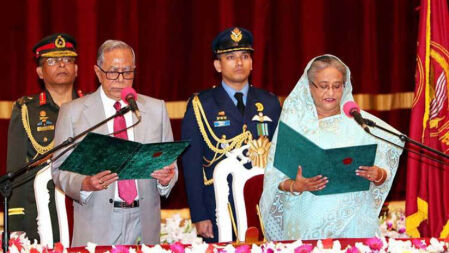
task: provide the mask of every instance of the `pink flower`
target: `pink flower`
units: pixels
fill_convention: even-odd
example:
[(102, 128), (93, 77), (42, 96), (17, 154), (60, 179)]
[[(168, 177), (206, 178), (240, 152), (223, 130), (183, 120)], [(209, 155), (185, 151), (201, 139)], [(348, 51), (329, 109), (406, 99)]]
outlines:
[(314, 248), (313, 245), (309, 244), (304, 244), (300, 246), (296, 248), (295, 247), (294, 253), (308, 253), (312, 252), (313, 248)]
[(383, 245), (383, 244), (382, 240), (376, 237), (374, 237), (366, 240), (365, 244), (369, 246), (371, 250), (381, 250)]
[(425, 249), (426, 247), (426, 246), (422, 241), (417, 239), (413, 239), (412, 242), (413, 246), (418, 249)]
[(31, 248), (30, 251), (30, 253), (39, 253), (39, 251), (35, 248)]
[(17, 248), (19, 252), (21, 252), (23, 247), (22, 248), (22, 244), (19, 238), (19, 237), (15, 238), (11, 238), (9, 241), (9, 247), (11, 247), (13, 245)]
[(406, 229), (407, 228), (403, 227), (401, 228), (397, 231), (401, 234), (405, 233)]
[(323, 239), (322, 242), (323, 248), (326, 249), (332, 249), (333, 245), (333, 240), (330, 238), (326, 238), (328, 239)]
[(206, 252), (204, 253), (213, 253), (214, 251), (214, 246), (211, 244), (209, 244), (207, 250), (206, 248)]
[(184, 245), (179, 242), (174, 242), (176, 243), (170, 244), (170, 250), (174, 252), (175, 253), (183, 253), (185, 252), (185, 248)]
[(272, 248), (268, 248), (266, 251), (266, 253), (274, 253), (274, 250)]
[(119, 246), (116, 246), (111, 249), (111, 253), (129, 253), (129, 249), (126, 247), (121, 245), (117, 245)]
[(387, 225), (387, 229), (390, 230), (392, 229), (393, 225), (394, 224), (390, 221), (389, 221), (385, 224)]
[(54, 246), (53, 252), (58, 253), (63, 253), (64, 249), (64, 247), (61, 243), (57, 242), (59, 243), (55, 243)]
[(240, 245), (242, 246), (238, 246), (235, 250), (235, 253), (250, 253), (251, 251), (251, 247), (248, 245)]
[(357, 249), (359, 248), (354, 247), (350, 247), (344, 252), (347, 253), (359, 253), (361, 252)]
[(262, 252), (267, 253), (274, 253), (274, 250), (271, 248), (267, 248), (267, 245), (263, 245), (261, 246)]

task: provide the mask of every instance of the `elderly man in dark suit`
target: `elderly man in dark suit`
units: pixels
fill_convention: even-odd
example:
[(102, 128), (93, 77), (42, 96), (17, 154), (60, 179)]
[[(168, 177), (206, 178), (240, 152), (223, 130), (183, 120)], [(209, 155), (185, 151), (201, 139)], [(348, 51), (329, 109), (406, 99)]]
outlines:
[[(160, 195), (167, 196), (177, 179), (177, 169), (174, 164), (151, 173), (152, 179), (136, 180), (118, 180), (118, 175), (106, 170), (92, 176), (81, 175), (76, 173), (60, 170), (59, 167), (68, 155), (68, 153), (53, 163), (52, 168), (53, 177), (55, 184), (74, 200), (74, 228), (72, 246), (80, 246), (90, 242), (104, 245), (119, 244), (134, 244), (139, 237), (143, 243), (150, 244), (159, 243), (160, 231)], [(126, 104), (121, 99), (121, 89), (132, 86), (135, 72), (135, 57), (133, 49), (123, 41), (107, 40), (99, 49), (95, 71), (101, 85), (96, 92), (62, 106), (60, 111), (55, 133), (55, 145), (59, 144), (68, 138), (76, 135), (100, 121), (112, 115)], [(138, 94), (137, 105), (140, 110), (142, 121), (137, 125), (119, 133), (117, 131), (128, 128), (138, 119), (130, 112), (121, 117), (117, 117), (95, 131), (99, 133), (108, 134), (114, 132), (116, 137), (132, 140), (143, 143), (163, 142), (172, 141), (173, 137), (170, 123), (164, 101)]]
[[(191, 141), (191, 145), (183, 156), (183, 165), (188, 199), (192, 220), (195, 224), (198, 234), (210, 242), (218, 241), (218, 230), (215, 217), (215, 199), (212, 176), (215, 166), (222, 159), (222, 154), (228, 152), (234, 147), (248, 140), (249, 130), (253, 139), (264, 138), (271, 139), (277, 125), (281, 108), (278, 98), (273, 94), (261, 89), (251, 86), (248, 79), (252, 70), (253, 36), (247, 29), (232, 27), (220, 33), (214, 40), (212, 44), (212, 49), (215, 57), (214, 64), (215, 70), (222, 74), (222, 83), (214, 88), (195, 95), (190, 99), (182, 124), (182, 139)], [(232, 196), (229, 201), (232, 203)]]

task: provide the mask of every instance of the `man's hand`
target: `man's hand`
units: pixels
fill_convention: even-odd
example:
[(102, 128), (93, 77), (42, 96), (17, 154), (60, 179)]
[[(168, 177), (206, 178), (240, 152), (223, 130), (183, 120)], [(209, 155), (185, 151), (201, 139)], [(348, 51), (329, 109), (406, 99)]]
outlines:
[(172, 163), (172, 164), (161, 169), (155, 171), (150, 175), (154, 178), (157, 179), (159, 183), (163, 186), (167, 186), (170, 182), (173, 177), (174, 177), (175, 173), (175, 163)]
[(111, 171), (107, 170), (92, 176), (88, 176), (83, 180), (81, 188), (81, 191), (97, 191), (107, 189), (110, 184), (113, 183), (118, 180), (118, 175), (115, 173), (111, 173)]
[(205, 220), (195, 223), (195, 225), (197, 232), (198, 235), (204, 238), (214, 238), (213, 230), (212, 228), (212, 224), (210, 220)]

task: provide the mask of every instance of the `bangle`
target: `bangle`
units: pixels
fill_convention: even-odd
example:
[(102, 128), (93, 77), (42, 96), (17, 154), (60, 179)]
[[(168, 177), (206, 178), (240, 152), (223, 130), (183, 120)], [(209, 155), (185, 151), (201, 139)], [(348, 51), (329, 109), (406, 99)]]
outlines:
[(295, 192), (293, 191), (293, 187), (295, 182), (293, 179), (292, 182), (290, 185), (289, 189), (291, 194), (295, 196), (298, 196), (302, 193), (300, 192)]
[(379, 168), (381, 171), (381, 176), (379, 180), (375, 180), (372, 182), (376, 183), (380, 183), (384, 178), (384, 170), (380, 168)]
[(285, 187), (285, 182), (289, 180), (287, 179), (285, 179), (285, 180), (281, 182), (278, 188), (279, 188), (279, 190), (283, 191), (287, 191)]

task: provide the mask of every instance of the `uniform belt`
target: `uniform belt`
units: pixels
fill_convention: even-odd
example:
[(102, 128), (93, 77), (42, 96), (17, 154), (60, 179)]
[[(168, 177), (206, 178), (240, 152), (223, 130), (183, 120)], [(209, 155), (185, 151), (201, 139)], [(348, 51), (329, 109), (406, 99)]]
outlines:
[(133, 202), (129, 204), (125, 202), (118, 201), (114, 201), (113, 204), (114, 207), (117, 208), (132, 208), (139, 207), (139, 200), (134, 200)]

